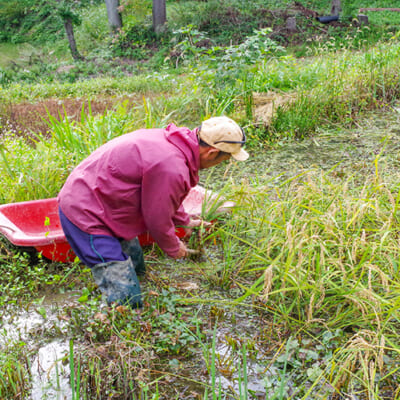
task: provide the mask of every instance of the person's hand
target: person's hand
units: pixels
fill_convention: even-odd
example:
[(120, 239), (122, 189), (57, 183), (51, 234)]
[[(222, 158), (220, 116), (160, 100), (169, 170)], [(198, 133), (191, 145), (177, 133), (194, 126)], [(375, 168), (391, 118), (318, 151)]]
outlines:
[(190, 237), (192, 233), (193, 228), (202, 226), (207, 227), (211, 226), (211, 223), (204, 220), (197, 216), (193, 216), (190, 220), (187, 226), (187, 227), (184, 228), (185, 232), (185, 237)]
[(187, 248), (185, 244), (181, 241), (179, 241), (179, 250), (175, 257), (173, 258), (177, 259), (185, 257), (187, 254)]
[(189, 223), (189, 227), (197, 227), (202, 226), (207, 227), (211, 226), (211, 222), (206, 221), (201, 218), (202, 217), (196, 216), (192, 216)]

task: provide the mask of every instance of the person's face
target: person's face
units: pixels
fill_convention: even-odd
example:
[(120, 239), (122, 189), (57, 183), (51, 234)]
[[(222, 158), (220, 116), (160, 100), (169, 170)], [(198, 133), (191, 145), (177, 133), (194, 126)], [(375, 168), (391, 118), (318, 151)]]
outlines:
[(200, 169), (203, 169), (212, 167), (219, 164), (224, 161), (229, 160), (231, 156), (228, 152), (228, 154), (220, 152), (221, 151), (217, 149), (212, 147), (201, 147), (200, 145)]

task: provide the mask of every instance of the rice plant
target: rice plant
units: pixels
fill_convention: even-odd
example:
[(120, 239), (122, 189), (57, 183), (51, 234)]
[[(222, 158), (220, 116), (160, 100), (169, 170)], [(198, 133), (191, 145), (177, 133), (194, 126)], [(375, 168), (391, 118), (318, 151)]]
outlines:
[[(238, 207), (224, 228), (226, 236), (223, 242), (229, 243), (229, 249), (233, 250), (232, 241), (243, 248), (242, 252), (231, 262), (227, 276), (245, 290), (245, 294), (237, 300), (239, 304), (250, 296), (255, 296), (268, 310), (272, 310), (292, 329), (300, 325), (312, 331), (318, 326), (330, 331), (340, 329), (355, 333), (338, 353), (332, 366), (336, 372), (330, 382), (339, 387), (360, 386), (370, 394), (376, 389), (373, 383), (375, 374), (389, 378), (396, 373), (391, 362), (383, 363), (383, 354), (390, 354), (390, 359), (397, 360), (399, 344), (395, 332), (399, 317), (400, 291), (397, 261), (399, 257), (397, 227), (399, 215), (398, 211), (400, 198), (397, 180), (391, 177), (390, 181), (383, 181), (377, 160), (375, 173), (362, 179), (356, 174), (343, 181), (336, 176), (335, 171), (307, 170), (277, 185), (236, 187), (239, 194)], [(251, 286), (243, 286), (243, 278), (254, 278)], [(341, 367), (346, 372), (338, 373)], [(384, 385), (385, 378), (379, 384)]]

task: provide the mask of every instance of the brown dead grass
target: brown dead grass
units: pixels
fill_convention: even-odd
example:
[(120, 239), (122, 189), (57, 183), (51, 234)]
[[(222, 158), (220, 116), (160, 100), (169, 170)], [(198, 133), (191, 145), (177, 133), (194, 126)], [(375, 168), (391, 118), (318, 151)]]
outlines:
[(296, 100), (296, 93), (279, 93), (270, 91), (266, 93), (253, 93), (253, 100), (255, 108), (254, 116), (257, 122), (265, 126), (269, 126), (278, 108), (288, 106)]
[[(81, 116), (82, 106), (87, 111), (89, 108), (88, 100), (67, 98), (68, 99), (49, 99), (36, 103), (24, 103), (3, 105), (0, 111), (0, 115), (7, 130), (10, 130), (18, 135), (29, 136), (36, 133), (47, 134), (49, 129), (48, 122), (47, 124), (49, 114), (58, 120), (68, 116), (70, 120), (80, 120)], [(102, 114), (108, 110), (112, 110), (116, 105), (126, 99), (106, 98), (91, 100), (90, 105), (92, 115)], [(128, 99), (129, 103), (133, 104), (134, 100)]]

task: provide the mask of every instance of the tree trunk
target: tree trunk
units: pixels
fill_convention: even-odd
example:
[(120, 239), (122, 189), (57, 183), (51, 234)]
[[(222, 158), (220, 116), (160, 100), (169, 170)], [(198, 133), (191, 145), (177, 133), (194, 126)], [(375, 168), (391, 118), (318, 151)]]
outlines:
[(114, 32), (122, 28), (122, 20), (121, 15), (119, 11), (119, 0), (105, 0), (107, 10), (108, 20), (109, 26), (112, 32)]
[[(74, 35), (73, 24), (71, 20), (71, 19), (60, 16), (62, 17), (67, 36), (71, 53), (72, 56), (75, 61), (82, 60), (83, 58), (80, 54), (77, 48), (75, 39)], [(61, 0), (56, 0), (57, 3), (61, 4)]]
[(358, 23), (359, 21), (360, 25), (364, 25), (364, 26), (369, 24), (368, 16), (364, 14), (359, 14), (358, 16), (357, 14)]
[(288, 17), (286, 21), (286, 28), (288, 31), (293, 33), (297, 31), (297, 24), (296, 17)]
[(163, 29), (166, 22), (166, 0), (153, 0), (153, 12), (152, 10), (153, 18), (153, 28), (156, 33), (160, 33)]
[(341, 10), (341, 0), (332, 0), (331, 12), (331, 16), (332, 15), (336, 16), (340, 14)]
[(64, 21), (64, 26), (66, 31), (70, 49), (71, 51), (72, 56), (75, 61), (82, 60), (83, 58), (80, 54), (77, 48), (75, 39), (74, 35), (73, 26), (71, 20), (67, 19), (65, 20)]

